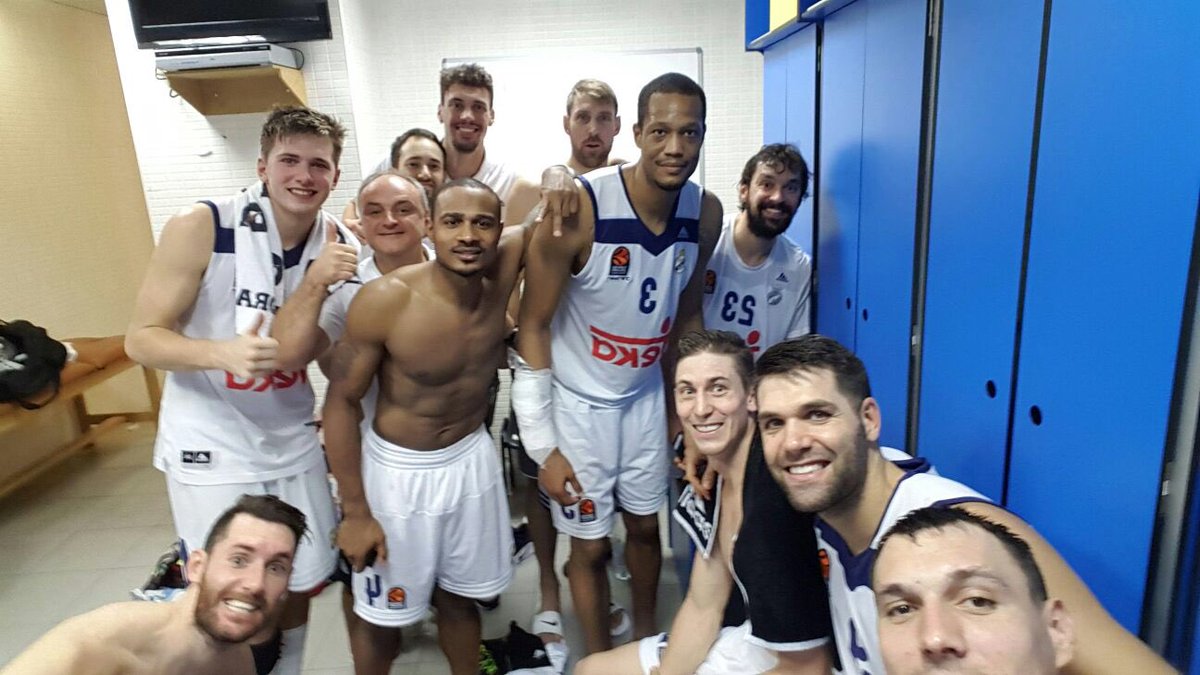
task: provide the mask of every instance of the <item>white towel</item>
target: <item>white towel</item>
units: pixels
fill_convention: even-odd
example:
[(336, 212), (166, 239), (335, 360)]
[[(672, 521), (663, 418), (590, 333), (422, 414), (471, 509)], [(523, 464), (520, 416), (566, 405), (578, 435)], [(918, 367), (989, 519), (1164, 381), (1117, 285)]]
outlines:
[[(284, 262), (282, 244), (274, 218), (271, 203), (264, 183), (257, 181), (235, 197), (234, 212), (240, 214), (234, 235), (235, 257), (235, 297), (241, 297), (244, 291), (249, 291), (249, 298), (261, 298), (264, 293), (268, 299), (266, 306), (272, 309), (266, 313), (258, 335), (267, 335), (275, 312), (285, 299), (283, 284)], [(346, 234), (342, 232), (336, 218), (320, 210), (315, 223), (304, 246), (300, 263), (305, 270), (319, 254), (325, 242), (327, 228), (337, 228), (339, 241), (346, 241)], [(241, 304), (235, 305), (235, 329), (239, 335), (255, 325), (263, 312), (254, 305), (262, 306), (256, 302), (248, 306)]]

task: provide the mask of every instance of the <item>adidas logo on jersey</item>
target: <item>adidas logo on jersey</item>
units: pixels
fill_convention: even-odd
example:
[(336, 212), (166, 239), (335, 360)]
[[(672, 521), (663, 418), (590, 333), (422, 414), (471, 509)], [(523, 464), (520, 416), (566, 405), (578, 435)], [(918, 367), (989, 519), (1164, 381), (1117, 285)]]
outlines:
[(783, 283), (787, 283), (790, 281), (782, 271), (776, 279), (776, 281), (778, 281)]

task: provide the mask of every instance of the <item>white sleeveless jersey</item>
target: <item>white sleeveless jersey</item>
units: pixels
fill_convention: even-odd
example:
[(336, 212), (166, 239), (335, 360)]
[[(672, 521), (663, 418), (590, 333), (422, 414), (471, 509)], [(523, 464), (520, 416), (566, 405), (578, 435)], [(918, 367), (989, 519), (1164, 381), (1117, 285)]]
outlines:
[[(220, 370), (168, 371), (163, 390), (153, 464), (181, 483), (203, 485), (266, 481), (301, 473), (325, 461), (313, 421), (314, 394), (305, 369), (275, 372), (265, 377), (242, 379)], [(235, 337), (235, 259), (233, 199), (203, 202), (212, 210), (214, 221), (214, 247), (194, 304), (181, 319), (180, 333), (188, 338), (221, 340)], [(280, 304), (298, 287), (305, 271), (300, 263), (303, 244), (284, 253), (281, 286), (285, 296), (275, 300)], [(262, 308), (275, 312), (279, 307)]]
[(484, 159), (479, 169), (473, 178), (489, 186), (500, 198), (505, 205), (509, 202), (514, 187), (519, 177), (518, 173), (510, 165), (491, 161), (485, 153)]
[(809, 256), (799, 246), (782, 236), (777, 237), (770, 253), (763, 263), (755, 267), (748, 266), (737, 253), (733, 239), (734, 223), (740, 214), (736, 212), (726, 215), (718, 241), (706, 268), (704, 280), (704, 324), (707, 329), (731, 331), (741, 336), (754, 354), (756, 358), (770, 346), (787, 339), (801, 336), (809, 332), (811, 281), (811, 264)]
[(846, 674), (884, 675), (885, 671), (879, 644), (875, 597), (869, 581), (880, 540), (895, 523), (911, 511), (928, 506), (946, 506), (966, 502), (991, 502), (986, 497), (961, 484), (931, 472), (932, 468), (926, 460), (910, 458), (893, 462), (907, 471), (894, 492), (868, 548), (857, 555), (852, 555), (844, 541), (833, 528), (818, 517), (815, 522), (819, 555), (823, 565), (827, 564), (831, 615), (840, 666), (835, 672)]
[(663, 384), (660, 363), (676, 315), (679, 297), (693, 274), (699, 255), (699, 220), (704, 189), (689, 180), (678, 194), (671, 218), (662, 234), (655, 236), (637, 216), (630, 201), (618, 166), (595, 170), (580, 178), (591, 199), (595, 218), (594, 242), (586, 265), (568, 281), (551, 325), (552, 364), (555, 382), (595, 405), (619, 406)]

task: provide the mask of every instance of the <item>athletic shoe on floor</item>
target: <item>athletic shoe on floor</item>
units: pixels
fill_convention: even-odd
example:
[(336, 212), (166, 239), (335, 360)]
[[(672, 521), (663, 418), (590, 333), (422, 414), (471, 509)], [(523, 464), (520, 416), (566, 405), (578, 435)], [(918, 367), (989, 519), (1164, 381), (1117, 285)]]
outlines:
[(528, 529), (528, 523), (523, 521), (520, 525), (513, 527), (513, 538), (514, 544), (512, 558), (512, 564), (515, 566), (523, 562), (534, 554), (534, 547)]
[(130, 590), (132, 599), (155, 602), (170, 601), (181, 595), (188, 585), (186, 574), (186, 549), (181, 540), (176, 540), (158, 559), (149, 578), (143, 586)]

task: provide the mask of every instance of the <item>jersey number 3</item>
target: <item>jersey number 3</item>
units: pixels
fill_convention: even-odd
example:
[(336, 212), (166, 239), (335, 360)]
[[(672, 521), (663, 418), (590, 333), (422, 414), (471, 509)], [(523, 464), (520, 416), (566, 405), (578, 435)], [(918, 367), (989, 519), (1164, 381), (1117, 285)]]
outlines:
[(657, 283), (654, 277), (648, 277), (642, 282), (641, 289), (641, 293), (639, 301), (639, 310), (645, 314), (651, 314), (655, 309), (657, 305), (657, 301), (652, 298), (652, 294), (657, 290)]
[(754, 296), (750, 295), (740, 296), (740, 304), (738, 293), (729, 290), (724, 297), (721, 312), (721, 318), (725, 321), (731, 323), (735, 321), (739, 324), (748, 327), (753, 324), (754, 310), (756, 303)]

